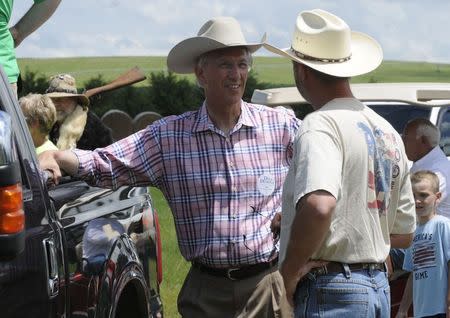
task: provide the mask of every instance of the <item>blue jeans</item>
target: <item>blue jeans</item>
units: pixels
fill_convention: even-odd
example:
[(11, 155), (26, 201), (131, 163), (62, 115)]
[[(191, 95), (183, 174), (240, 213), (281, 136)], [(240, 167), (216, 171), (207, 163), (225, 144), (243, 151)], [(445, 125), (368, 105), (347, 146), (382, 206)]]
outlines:
[(330, 317), (335, 318), (342, 317), (346, 318), (361, 317), (390, 317), (390, 289), (387, 277), (387, 273), (377, 270), (360, 270), (346, 273), (331, 273), (317, 276), (308, 274), (306, 279), (302, 280), (297, 287), (294, 299), (295, 301), (295, 318), (324, 317)]

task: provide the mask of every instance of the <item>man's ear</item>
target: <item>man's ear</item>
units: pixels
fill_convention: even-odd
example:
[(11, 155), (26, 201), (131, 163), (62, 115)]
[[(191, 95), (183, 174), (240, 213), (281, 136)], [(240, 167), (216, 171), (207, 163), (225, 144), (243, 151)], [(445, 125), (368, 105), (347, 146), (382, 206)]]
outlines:
[(198, 82), (203, 88), (205, 83), (206, 82), (204, 74), (204, 70), (203, 68), (196, 65), (194, 71)]
[(303, 82), (308, 76), (307, 72), (308, 70), (304, 65), (300, 63), (294, 62), (294, 70), (297, 74), (298, 78), (299, 79)]

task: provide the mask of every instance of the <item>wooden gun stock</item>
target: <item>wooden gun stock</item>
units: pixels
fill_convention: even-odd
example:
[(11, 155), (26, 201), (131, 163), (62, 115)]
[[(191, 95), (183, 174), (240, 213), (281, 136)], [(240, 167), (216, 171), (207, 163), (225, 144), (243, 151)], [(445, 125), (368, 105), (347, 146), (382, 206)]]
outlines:
[(89, 98), (100, 93), (101, 93), (113, 90), (136, 83), (142, 81), (146, 79), (146, 77), (142, 71), (139, 67), (136, 66), (134, 67), (118, 77), (111, 82), (103, 86), (98, 87), (90, 89), (83, 93)]

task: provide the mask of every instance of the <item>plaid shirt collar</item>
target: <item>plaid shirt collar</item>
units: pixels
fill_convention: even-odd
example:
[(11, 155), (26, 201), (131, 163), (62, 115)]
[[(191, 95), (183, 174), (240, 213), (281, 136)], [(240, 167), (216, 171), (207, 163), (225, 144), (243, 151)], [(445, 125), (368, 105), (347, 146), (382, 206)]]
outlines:
[[(206, 105), (206, 101), (204, 101), (203, 104), (198, 113), (198, 116), (192, 128), (193, 133), (208, 131), (207, 130), (215, 131), (219, 130), (214, 126), (214, 124), (209, 117), (207, 112)], [(241, 100), (241, 114), (236, 125), (232, 130), (231, 133), (238, 130), (243, 126), (254, 127), (258, 126), (257, 120), (250, 110), (247, 103)]]

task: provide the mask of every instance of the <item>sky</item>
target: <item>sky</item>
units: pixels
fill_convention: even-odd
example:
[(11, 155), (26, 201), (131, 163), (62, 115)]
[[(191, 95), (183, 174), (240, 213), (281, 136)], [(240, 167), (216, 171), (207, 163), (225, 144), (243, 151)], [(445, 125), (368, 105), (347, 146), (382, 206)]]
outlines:
[[(378, 40), (383, 49), (385, 60), (417, 61), (450, 63), (450, 38), (449, 31), (450, 0), (315, 0), (279, 0), (275, 1), (265, 0), (75, 0), (62, 0), (56, 12), (43, 26), (27, 38), (17, 49), (17, 57), (37, 57), (122, 56), (166, 56), (172, 47), (183, 39), (195, 36), (202, 25), (211, 17), (224, 16), (233, 16), (240, 22), (247, 42), (258, 42), (266, 31), (269, 43), (283, 48), (290, 46), (295, 20), (300, 11), (319, 8), (332, 12), (345, 20), (352, 30), (366, 33)], [(14, 24), (28, 9), (32, 4), (33, 0), (16, 0), (10, 24)], [(261, 48), (255, 55), (273, 56)]]

